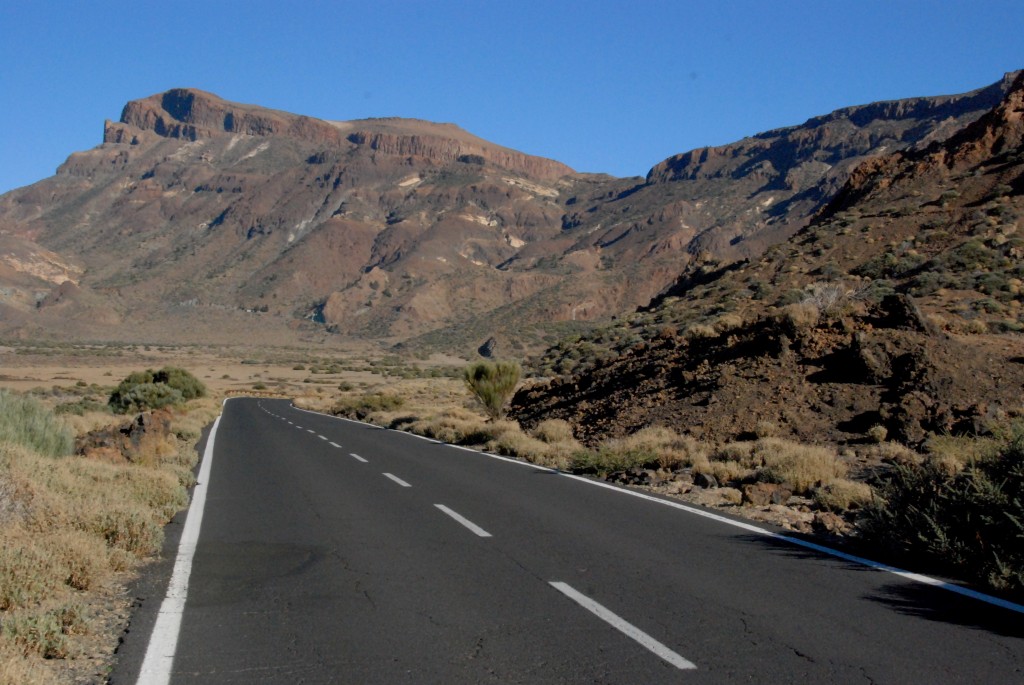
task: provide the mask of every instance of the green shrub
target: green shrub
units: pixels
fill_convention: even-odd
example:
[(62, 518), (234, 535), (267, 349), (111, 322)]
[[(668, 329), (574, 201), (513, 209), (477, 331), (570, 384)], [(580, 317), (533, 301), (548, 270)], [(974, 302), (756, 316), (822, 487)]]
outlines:
[(70, 430), (64, 423), (35, 399), (15, 394), (5, 390), (0, 390), (0, 442), (6, 442), (23, 446), (47, 456), (56, 457), (70, 454), (73, 449), (74, 439)]
[(131, 374), (121, 382), (110, 396), (108, 404), (112, 410), (118, 413), (125, 413), (138, 410), (155, 409), (206, 396), (206, 388), (198, 379), (186, 370), (175, 367), (165, 367), (158, 371), (148, 370)]
[(464, 372), (464, 380), (467, 387), (473, 395), (484, 407), (486, 413), (491, 420), (498, 420), (504, 416), (505, 405), (512, 395), (519, 380), (521, 372), (520, 366), (513, 362), (478, 362), (467, 367)]
[(908, 463), (898, 464), (875, 485), (880, 497), (868, 508), (860, 530), (865, 538), (898, 552), (923, 557), (948, 572), (960, 573), (971, 579), (1024, 597), (1024, 432), (1019, 432), (990, 456), (966, 465), (961, 469), (953, 468), (944, 460), (930, 459), (921, 464)]
[(111, 396), (109, 404), (114, 411), (120, 413), (125, 413), (150, 409), (158, 409), (170, 405), (180, 404), (184, 399), (181, 392), (165, 384), (149, 383), (139, 383), (121, 388), (120, 386)]

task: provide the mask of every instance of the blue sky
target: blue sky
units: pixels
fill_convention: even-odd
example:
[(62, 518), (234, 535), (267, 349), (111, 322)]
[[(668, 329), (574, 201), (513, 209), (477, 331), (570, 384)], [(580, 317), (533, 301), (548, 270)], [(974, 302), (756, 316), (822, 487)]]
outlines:
[(117, 119), (125, 102), (179, 86), (202, 88), (228, 99), (329, 119), (400, 116), (454, 123), (495, 143), (562, 161), (578, 170), (640, 176), (665, 157), (697, 147), (726, 143), (760, 131), (794, 124), (843, 106), (904, 97), (965, 92), (997, 81), (1004, 72), (1024, 67), (1024, 1), (985, 0), (970, 2), (739, 0), (642, 2), (478, 1), (401, 2), (385, 0), (285, 3), (260, 0), (191, 2), (0, 0), (0, 192), (45, 178), (72, 152), (100, 144), (104, 119)]

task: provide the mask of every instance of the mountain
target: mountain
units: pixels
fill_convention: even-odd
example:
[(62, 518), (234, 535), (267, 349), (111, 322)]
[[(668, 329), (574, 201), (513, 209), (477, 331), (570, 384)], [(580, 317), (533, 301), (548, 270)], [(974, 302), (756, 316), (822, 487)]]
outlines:
[(994, 108), (943, 140), (862, 161), (810, 223), (757, 258), (692, 265), (661, 297), (623, 322), (550, 349), (538, 363), (554, 380), (537, 382), (518, 393), (511, 413), (527, 427), (547, 418), (566, 418), (588, 442), (628, 433), (658, 423), (708, 440), (727, 441), (766, 431), (812, 443), (861, 444), (881, 435), (916, 447), (938, 434), (984, 434), (1002, 429), (1009, 418), (1024, 414), (1020, 393), (1024, 378), (1024, 237), (1020, 233), (1024, 212), (1024, 77), (1018, 73)]
[[(1009, 89), (1010, 74), (1003, 81), (966, 95), (913, 99), (848, 108), (729, 145), (676, 155), (653, 167), (645, 179), (576, 173), (563, 164), (495, 145), (452, 125), (397, 118), (329, 121), (231, 102), (195, 89), (176, 89), (127, 103), (118, 122), (106, 122), (101, 146), (71, 155), (53, 177), (0, 196), (0, 238), (15, 246), (0, 255), (0, 333), (162, 341), (339, 341), (356, 336), (421, 348), (468, 352), (493, 336), (502, 355), (537, 347), (560, 331), (591, 328), (595, 322), (645, 304), (669, 287), (689, 265), (754, 257), (798, 231), (830, 200), (864, 158), (940, 142), (990, 110)], [(63, 269), (42, 269), (44, 263), (67, 265)]]

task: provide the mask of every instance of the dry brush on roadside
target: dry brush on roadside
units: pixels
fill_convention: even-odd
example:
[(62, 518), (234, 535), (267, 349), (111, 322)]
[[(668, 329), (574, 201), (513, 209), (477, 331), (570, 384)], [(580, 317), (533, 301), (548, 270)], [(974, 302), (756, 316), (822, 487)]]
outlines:
[(0, 683), (19, 684), (77, 682), (103, 677), (93, 671), (111, 657), (118, 637), (104, 628), (118, 601), (119, 588), (127, 573), (161, 549), (164, 524), (187, 503), (196, 456), (194, 447), (203, 427), (220, 411), (213, 400), (194, 400), (186, 406), (164, 411), (164, 420), (136, 419), (123, 425), (125, 419), (102, 411), (71, 416), (72, 422), (93, 432), (93, 439), (76, 438), (70, 423), (34, 399), (0, 390), (0, 652)]

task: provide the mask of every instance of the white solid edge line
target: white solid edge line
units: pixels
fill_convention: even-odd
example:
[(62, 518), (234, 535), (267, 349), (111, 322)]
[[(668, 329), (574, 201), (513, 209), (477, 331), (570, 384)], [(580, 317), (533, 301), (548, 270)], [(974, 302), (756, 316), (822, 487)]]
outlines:
[(390, 473), (386, 472), (381, 474), (393, 481), (399, 485), (403, 487), (412, 487), (410, 484), (398, 477)]
[(465, 527), (480, 537), (493, 537), (490, 533), (470, 521), (451, 509), (442, 504), (436, 504), (434, 506)]
[(190, 576), (202, 522), (208, 488), (216, 435), (221, 417), (217, 417), (209, 434), (193, 494), (180, 540), (170, 582), (155, 623), (136, 685), (165, 685), (169, 683), (184, 611)]
[(558, 581), (551, 581), (550, 585), (571, 599), (590, 612), (665, 661), (681, 670), (697, 669), (696, 665), (672, 650), (662, 643), (625, 620), (595, 601), (577, 591), (566, 583)]
[[(608, 489), (621, 494), (632, 496), (677, 509), (751, 532), (817, 551), (824, 554), (862, 565), (880, 571), (892, 574), (910, 581), (931, 586), (1019, 613), (1024, 614), (1024, 605), (1019, 604), (977, 591), (966, 587), (888, 565), (794, 537), (761, 528), (757, 526), (728, 518), (700, 508), (656, 497), (603, 482), (499, 455), (489, 453), (463, 446), (448, 444), (452, 448), (515, 464), (549, 472), (594, 486)], [(323, 414), (329, 417), (364, 425), (372, 425), (350, 419)], [(299, 411), (314, 412), (297, 408)]]
[(688, 505), (662, 499), (636, 491), (623, 489), (607, 483), (596, 481), (572, 474), (557, 472), (562, 476), (607, 489), (685, 511), (697, 515), (778, 540), (817, 551), (821, 553), (901, 577), (907, 580), (924, 584), (958, 594), (1019, 613), (1024, 613), (1024, 605), (1022, 605), (955, 584), (847, 553), (822, 545), (791, 536), (764, 529), (754, 525), (734, 520)]
[(364, 458), (359, 455), (354, 453), (350, 453), (350, 456), (359, 461), (363, 463), (368, 463), (368, 461)]

